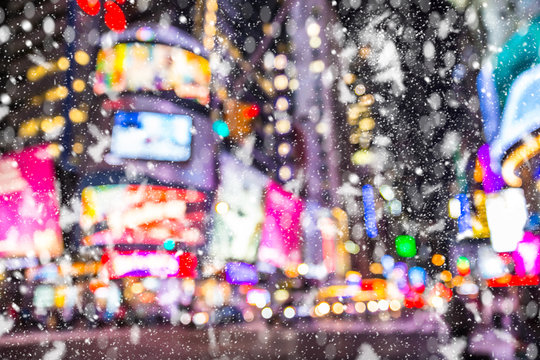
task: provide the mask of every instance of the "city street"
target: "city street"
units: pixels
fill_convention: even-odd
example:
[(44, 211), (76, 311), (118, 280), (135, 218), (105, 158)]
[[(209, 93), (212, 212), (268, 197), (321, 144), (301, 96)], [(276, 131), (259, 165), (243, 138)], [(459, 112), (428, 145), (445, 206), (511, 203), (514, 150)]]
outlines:
[(284, 359), (372, 359), (375, 353), (381, 359), (445, 359), (440, 353), (446, 338), (443, 324), (423, 313), (417, 313), (414, 319), (406, 320), (402, 319), (366, 324), (345, 320), (341, 321), (319, 320), (290, 327), (270, 326), (261, 323), (242, 325), (233, 325), (196, 330), (173, 327), (166, 325), (149, 327), (107, 328), (58, 332), (31, 332), (24, 334), (3, 335), (0, 339), (0, 359), (14, 359), (28, 357), (46, 359), (63, 359), (82, 358), (105, 359)]

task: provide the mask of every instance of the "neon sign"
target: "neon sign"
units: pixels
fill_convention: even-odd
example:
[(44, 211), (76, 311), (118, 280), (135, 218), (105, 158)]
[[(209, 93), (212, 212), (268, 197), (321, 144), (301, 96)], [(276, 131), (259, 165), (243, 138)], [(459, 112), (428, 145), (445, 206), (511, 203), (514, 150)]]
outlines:
[(197, 277), (197, 259), (194, 254), (187, 252), (182, 253), (178, 255), (171, 252), (147, 251), (109, 251), (104, 254), (102, 258), (103, 269), (107, 271), (109, 279), (116, 279), (126, 277), (169, 277), (192, 278)]

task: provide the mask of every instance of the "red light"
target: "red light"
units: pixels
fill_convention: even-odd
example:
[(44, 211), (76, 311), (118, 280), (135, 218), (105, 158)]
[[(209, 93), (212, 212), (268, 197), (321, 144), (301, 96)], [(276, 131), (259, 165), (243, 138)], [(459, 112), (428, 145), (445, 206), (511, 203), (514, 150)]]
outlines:
[(487, 281), (487, 287), (500, 287), (521, 286), (535, 286), (539, 284), (540, 280), (538, 276), (536, 275), (516, 276), (518, 275), (507, 275), (502, 277), (489, 279)]
[(100, 7), (100, 1), (98, 0), (77, 0), (77, 2), (79, 6), (83, 11), (89, 15), (94, 16), (98, 14)]
[(112, 30), (116, 32), (123, 32), (126, 27), (126, 21), (125, 16), (119, 5), (111, 1), (107, 1), (104, 6), (105, 10), (105, 14), (104, 19), (107, 26)]
[(244, 117), (250, 119), (255, 117), (259, 114), (260, 110), (258, 106), (255, 104), (253, 104), (253, 105), (243, 111)]

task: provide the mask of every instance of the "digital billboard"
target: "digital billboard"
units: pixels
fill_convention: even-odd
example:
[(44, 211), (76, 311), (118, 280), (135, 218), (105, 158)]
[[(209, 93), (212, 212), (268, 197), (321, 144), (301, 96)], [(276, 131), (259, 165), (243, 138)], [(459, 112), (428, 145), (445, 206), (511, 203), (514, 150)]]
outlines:
[(300, 219), (303, 208), (303, 204), (302, 200), (293, 194), (288, 192), (283, 189), (275, 182), (270, 182), (266, 189), (265, 208), (265, 218), (262, 230), (262, 234), (258, 257), (260, 261), (267, 263), (282, 269), (295, 268), (301, 263), (300, 237), (301, 227)]
[(63, 244), (61, 230), (59, 224), (59, 206), (56, 192), (53, 160), (45, 145), (26, 149), (21, 152), (8, 154), (0, 158), (0, 256), (4, 257), (15, 256), (19, 257), (50, 256), (59, 256), (63, 250)]
[(168, 277), (193, 278), (197, 276), (197, 259), (194, 254), (187, 252), (179, 254), (171, 252), (159, 251), (107, 251), (102, 258), (102, 262), (103, 268), (107, 273), (108, 278), (115, 279), (126, 277), (159, 277), (163, 278)]
[(264, 219), (263, 206), (263, 191), (269, 179), (258, 171), (244, 164), (239, 160), (230, 155), (222, 154), (220, 158), (220, 164), (221, 182), (217, 192), (210, 252), (213, 260), (218, 268), (224, 265), (226, 261), (235, 260), (252, 263), (256, 261), (262, 225)]
[(94, 88), (95, 93), (99, 95), (106, 94), (110, 95), (127, 91), (131, 92), (174, 91), (179, 98), (194, 100), (203, 105), (207, 105), (210, 99), (209, 88), (211, 74), (208, 60), (187, 50), (162, 44), (134, 43), (121, 43), (109, 48), (104, 48), (99, 51), (97, 58)]
[(126, 112), (120, 111), (115, 114), (114, 123), (112, 130), (111, 149), (111, 154), (120, 158), (152, 160), (175, 161), (184, 161), (189, 160), (191, 153), (191, 136), (192, 118), (186, 115), (180, 115), (145, 112)]
[(204, 242), (202, 226), (205, 215), (203, 206), (207, 195), (197, 191), (181, 189), (152, 185), (116, 185), (89, 186), (82, 190), (82, 212), (80, 222), (81, 229), (85, 236), (83, 240), (84, 245), (146, 244), (151, 245), (162, 245), (166, 239), (189, 245), (198, 245)]

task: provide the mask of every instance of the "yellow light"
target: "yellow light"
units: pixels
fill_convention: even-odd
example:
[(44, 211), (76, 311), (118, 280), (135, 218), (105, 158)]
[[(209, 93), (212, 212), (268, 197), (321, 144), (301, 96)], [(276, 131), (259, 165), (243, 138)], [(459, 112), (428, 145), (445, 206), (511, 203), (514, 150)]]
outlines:
[(81, 50), (77, 50), (74, 55), (74, 58), (77, 63), (83, 66), (87, 65), (89, 63), (90, 59), (90, 57), (85, 51)]
[(39, 65), (37, 66), (31, 67), (27, 72), (27, 76), (28, 80), (33, 82), (38, 80), (42, 78), (42, 77), (46, 75), (47, 71), (44, 66)]
[(366, 46), (365, 46), (359, 49), (359, 56), (363, 58), (367, 58), (369, 56), (370, 52), (370, 47)]
[(289, 104), (287, 99), (284, 97), (279, 97), (276, 101), (276, 109), (280, 111), (285, 111), (289, 108)]
[(452, 279), (452, 275), (450, 271), (446, 270), (445, 270), (441, 272), (440, 277), (442, 281), (447, 282), (451, 281)]
[(315, 314), (318, 316), (322, 316), (327, 315), (330, 311), (330, 305), (326, 302), (322, 301), (324, 302), (319, 303), (315, 308)]
[(357, 151), (352, 155), (351, 160), (354, 165), (366, 165), (372, 162), (373, 160), (373, 155), (370, 151), (361, 149)]
[(367, 305), (367, 309), (371, 312), (376, 312), (378, 309), (378, 303), (376, 301), (370, 300)]
[(212, 12), (216, 12), (218, 9), (218, 4), (217, 0), (208, 0), (206, 4), (207, 10)]
[(215, 210), (218, 214), (222, 215), (226, 214), (229, 210), (229, 206), (228, 203), (221, 201), (223, 202), (218, 202), (215, 206)]
[(291, 79), (289, 83), (289, 87), (291, 91), (294, 91), (298, 89), (299, 85), (299, 81), (296, 79)]
[(288, 79), (286, 75), (282, 74), (280, 74), (274, 78), (274, 86), (276, 90), (285, 90), (288, 86)]
[(35, 119), (31, 119), (21, 125), (18, 131), (18, 136), (21, 137), (31, 137), (36, 135), (39, 131), (39, 121)]
[(62, 71), (66, 71), (69, 67), (70, 63), (68, 59), (69, 58), (64, 57), (60, 57), (57, 61), (57, 67)]
[(308, 273), (309, 269), (309, 268), (308, 264), (304, 263), (302, 263), (298, 265), (297, 270), (300, 275), (306, 275)]
[(279, 170), (279, 178), (284, 181), (285, 181), (289, 180), (292, 176), (292, 172), (289, 166), (282, 166)]
[(310, 47), (315, 49), (320, 47), (320, 46), (322, 42), (320, 37), (316, 36), (312, 37), (311, 36), (309, 43)]
[(455, 286), (460, 286), (462, 285), (464, 280), (463, 277), (459, 276), (455, 276), (452, 280), (452, 286), (457, 287)]
[(276, 122), (276, 128), (277, 132), (281, 134), (285, 134), (289, 132), (291, 129), (291, 122), (287, 119), (281, 119)]
[(460, 201), (456, 198), (451, 198), (448, 203), (448, 209), (449, 217), (453, 219), (458, 219), (461, 214), (461, 205)]
[(197, 326), (199, 326), (203, 325), (207, 323), (209, 319), (209, 316), (207, 312), (199, 312), (194, 314), (192, 319), (193, 323)]
[(360, 120), (359, 125), (359, 129), (363, 131), (368, 131), (372, 130), (375, 126), (375, 122), (373, 118), (369, 117), (368, 118), (364, 118)]
[(286, 55), (282, 54), (278, 54), (274, 59), (274, 67), (279, 70), (284, 70), (287, 65), (288, 60), (287, 59)]
[(72, 149), (76, 154), (81, 154), (83, 152), (84, 148), (83, 144), (79, 142), (77, 142), (73, 144)]
[(361, 95), (365, 94), (366, 88), (363, 84), (358, 84), (354, 89), (354, 91), (357, 96), (361, 96)]
[(290, 153), (291, 149), (291, 148), (290, 144), (286, 143), (281, 143), (278, 147), (278, 154), (283, 157), (284, 157)]
[(520, 167), (522, 163), (536, 155), (540, 152), (540, 134), (535, 138), (531, 139), (527, 141), (512, 152), (503, 163), (502, 168), (502, 174), (503, 178), (508, 185), (514, 187), (520, 187), (522, 184), (522, 179), (515, 174), (515, 170)]
[(383, 268), (381, 264), (379, 263), (371, 263), (369, 267), (370, 272), (371, 272), (374, 274), (382, 274), (383, 272)]
[(275, 291), (273, 295), (274, 295), (274, 299), (278, 302), (282, 302), (286, 301), (289, 297), (289, 292), (285, 289), (279, 289)]
[(52, 143), (47, 146), (47, 151), (51, 156), (55, 158), (59, 157), (61, 152), (61, 148), (59, 144), (57, 143)]
[(348, 85), (352, 84), (355, 81), (356, 77), (355, 75), (351, 73), (348, 73), (343, 76), (343, 78), (344, 82)]
[(394, 311), (398, 311), (401, 307), (401, 305), (399, 301), (395, 299), (394, 299), (390, 301), (390, 306), (389, 304), (390, 310)]
[(43, 119), (40, 124), (40, 127), (43, 132), (48, 133), (57, 130), (63, 126), (65, 121), (63, 117), (59, 116), (52, 118), (47, 117)]
[(82, 79), (75, 79), (72, 84), (72, 88), (77, 92), (82, 92), (85, 88), (86, 84), (85, 83)]
[(142, 284), (143, 283), (137, 282), (131, 286), (131, 292), (136, 295), (142, 293), (144, 290), (144, 288)]
[(308, 36), (313, 37), (318, 36), (320, 32), (320, 25), (315, 22), (312, 22), (307, 26), (306, 31), (308, 35)]
[(344, 307), (342, 303), (341, 302), (337, 302), (332, 305), (332, 312), (337, 315), (339, 315), (343, 313), (344, 309)]
[(355, 310), (359, 313), (364, 313), (366, 311), (366, 307), (365, 303), (361, 302), (357, 302), (356, 304), (355, 302)]
[(323, 60), (318, 59), (320, 60), (315, 60), (310, 63), (309, 68), (310, 72), (315, 73), (320, 73), (325, 70), (325, 65), (323, 61)]
[(291, 306), (287, 306), (283, 311), (284, 316), (289, 319), (293, 318), (296, 314), (295, 308)]
[(74, 123), (82, 123), (86, 121), (87, 119), (87, 113), (76, 108), (72, 108), (69, 112), (69, 119)]
[(358, 103), (362, 106), (370, 106), (374, 104), (375, 100), (374, 96), (371, 94), (367, 94), (362, 96), (361, 96)]

